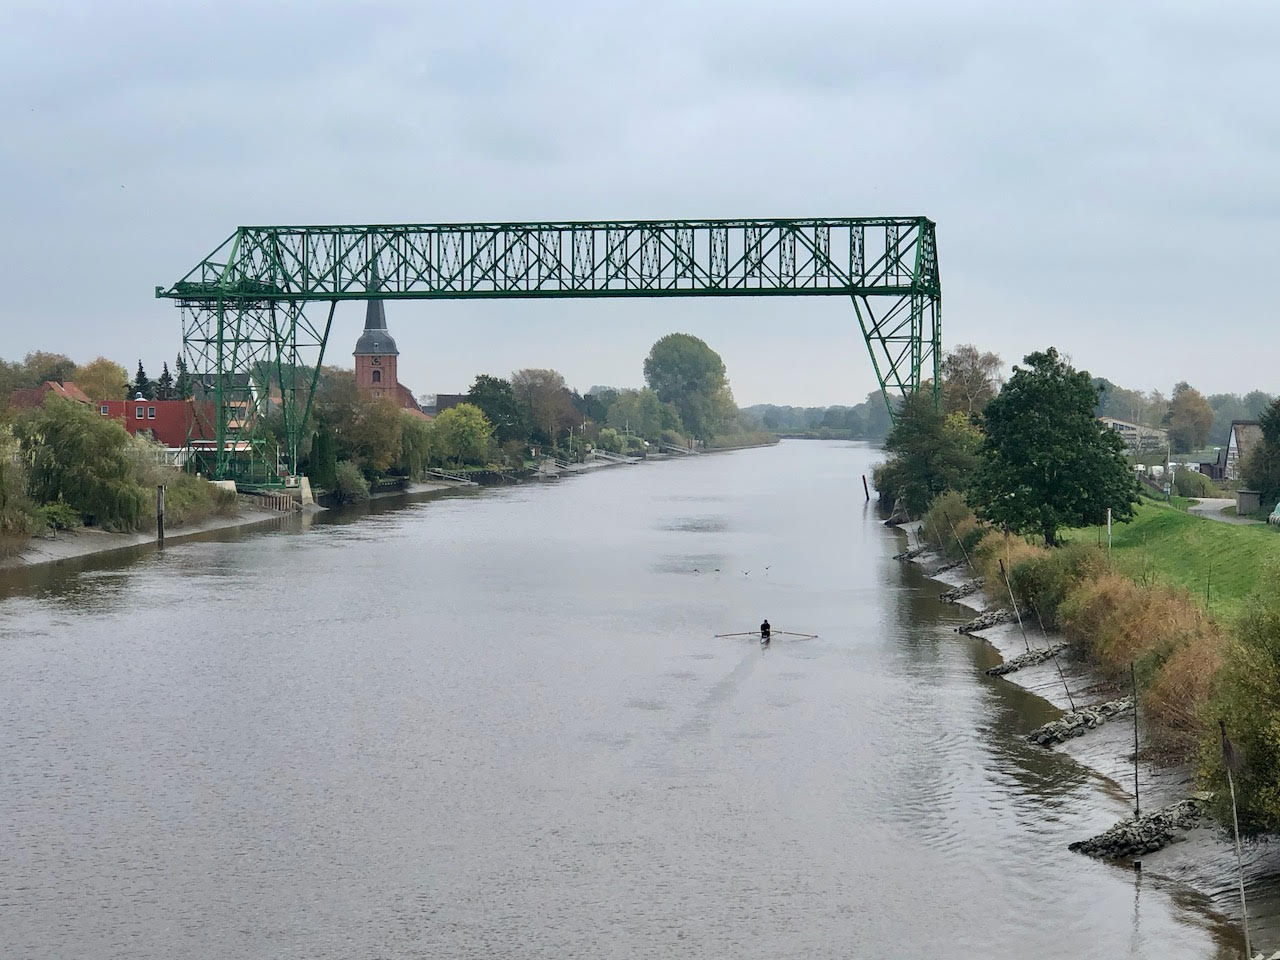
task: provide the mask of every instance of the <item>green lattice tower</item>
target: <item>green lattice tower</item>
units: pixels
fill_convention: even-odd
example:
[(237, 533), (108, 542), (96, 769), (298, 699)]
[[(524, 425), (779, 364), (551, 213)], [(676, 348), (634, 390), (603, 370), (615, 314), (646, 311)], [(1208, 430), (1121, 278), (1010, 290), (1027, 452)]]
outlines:
[[(931, 383), (934, 401), (940, 401), (941, 301), (934, 223), (923, 217), (870, 218), (242, 227), (170, 288), (157, 287), (156, 296), (177, 300), (183, 319), (184, 353), (204, 399), (201, 430), (213, 435), (212, 472), (218, 478), (245, 479), (267, 459), (243, 433), (246, 425), (272, 408), (278, 409), (287, 443), (279, 458), (294, 472), (337, 302), (368, 298), (375, 285), (379, 299), (519, 299), (569, 297), (846, 296), (851, 298), (890, 416), (896, 399)], [(318, 304), (323, 323), (307, 317)]]

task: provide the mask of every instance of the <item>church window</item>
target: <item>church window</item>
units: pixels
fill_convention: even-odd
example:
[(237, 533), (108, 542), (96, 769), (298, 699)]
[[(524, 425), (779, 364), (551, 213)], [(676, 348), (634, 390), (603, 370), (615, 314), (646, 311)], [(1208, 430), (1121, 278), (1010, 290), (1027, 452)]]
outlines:
[(375, 384), (381, 382), (382, 371), (378, 369), (374, 369), (372, 372), (372, 380)]

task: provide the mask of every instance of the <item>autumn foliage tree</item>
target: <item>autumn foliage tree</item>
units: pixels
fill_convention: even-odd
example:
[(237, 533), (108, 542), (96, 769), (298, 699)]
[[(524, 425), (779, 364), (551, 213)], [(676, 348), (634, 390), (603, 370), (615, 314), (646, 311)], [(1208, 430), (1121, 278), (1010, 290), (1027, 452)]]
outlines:
[(999, 375), (1003, 365), (1000, 356), (991, 352), (981, 352), (973, 344), (961, 344), (946, 354), (941, 365), (943, 409), (946, 413), (961, 412), (969, 415), (980, 414), (999, 388)]
[(1203, 395), (1184, 381), (1175, 385), (1164, 423), (1168, 429), (1170, 442), (1175, 452), (1187, 452), (1201, 448), (1207, 443), (1214, 420), (1214, 411)]

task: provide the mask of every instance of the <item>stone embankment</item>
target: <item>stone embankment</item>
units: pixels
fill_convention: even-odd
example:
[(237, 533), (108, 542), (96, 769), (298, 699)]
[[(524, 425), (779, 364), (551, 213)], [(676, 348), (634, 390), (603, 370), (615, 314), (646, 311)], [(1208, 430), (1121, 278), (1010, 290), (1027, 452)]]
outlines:
[(1138, 857), (1163, 848), (1176, 839), (1179, 834), (1197, 825), (1205, 813), (1204, 804), (1210, 797), (1205, 794), (1199, 794), (1191, 798), (1181, 800), (1149, 814), (1124, 820), (1097, 836), (1070, 844), (1068, 849), (1099, 859), (1114, 860)]
[(982, 587), (984, 583), (983, 578), (976, 578), (943, 593), (938, 597), (942, 602), (951, 603), (957, 603), (961, 600), (979, 591)]
[(985, 612), (963, 626), (956, 628), (956, 632), (964, 634), (973, 634), (996, 626), (1015, 621), (1015, 616), (1011, 610), (997, 609)]
[(987, 676), (1000, 676), (1015, 672), (1020, 669), (1042, 663), (1052, 658), (1070, 646), (1065, 642), (1059, 642), (1042, 649), (1036, 649), (1015, 657), (985, 671)]
[(1126, 696), (1094, 706), (1086, 707), (1066, 713), (1060, 718), (1040, 726), (1026, 735), (1026, 741), (1043, 746), (1051, 746), (1079, 736), (1113, 719), (1127, 714), (1134, 709), (1134, 698)]
[(895, 555), (893, 559), (901, 561), (911, 561), (923, 555), (928, 549), (924, 546), (920, 546)]

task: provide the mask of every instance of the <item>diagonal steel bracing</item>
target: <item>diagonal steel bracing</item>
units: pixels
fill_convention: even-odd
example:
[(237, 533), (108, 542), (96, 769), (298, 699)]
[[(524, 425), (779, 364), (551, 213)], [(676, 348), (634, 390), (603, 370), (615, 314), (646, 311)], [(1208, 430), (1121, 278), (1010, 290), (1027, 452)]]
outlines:
[[(569, 297), (842, 296), (851, 298), (887, 405), (930, 382), (935, 402), (939, 399), (941, 348), (941, 298), (934, 223), (923, 217), (874, 218), (641, 221), (241, 227), (174, 285), (156, 288), (157, 297), (175, 299), (182, 311), (185, 358), (205, 395), (213, 471), (217, 477), (239, 477), (252, 457), (245, 424), (269, 409), (282, 418), (287, 442), (280, 456), (289, 472), (296, 471), (299, 443), (305, 429), (334, 310), (339, 300), (368, 299), (374, 275), (382, 299), (509, 299)], [(325, 320), (308, 317), (307, 304)]]

